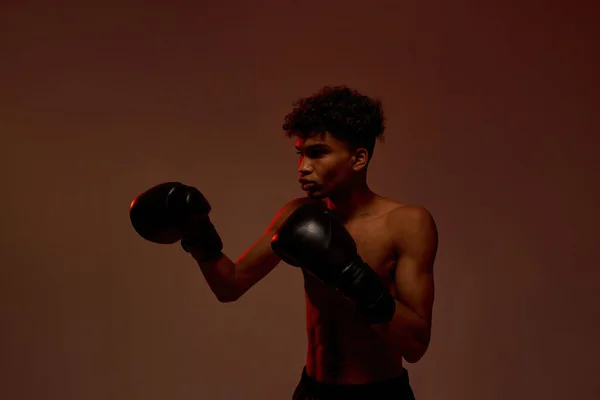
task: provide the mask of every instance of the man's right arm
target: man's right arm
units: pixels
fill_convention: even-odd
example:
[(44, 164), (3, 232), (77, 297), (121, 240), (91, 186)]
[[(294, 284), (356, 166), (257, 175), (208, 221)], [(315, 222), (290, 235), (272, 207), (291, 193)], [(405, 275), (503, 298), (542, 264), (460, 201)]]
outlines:
[[(271, 249), (271, 239), (281, 225), (298, 206), (310, 200), (306, 198), (301, 198), (292, 201), (283, 206), (275, 216), (262, 236), (257, 240), (234, 262), (224, 254), (211, 261), (202, 261), (196, 260), (209, 286), (220, 302), (231, 302), (236, 300), (275, 268), (281, 260)], [(192, 257), (195, 251), (191, 251)]]

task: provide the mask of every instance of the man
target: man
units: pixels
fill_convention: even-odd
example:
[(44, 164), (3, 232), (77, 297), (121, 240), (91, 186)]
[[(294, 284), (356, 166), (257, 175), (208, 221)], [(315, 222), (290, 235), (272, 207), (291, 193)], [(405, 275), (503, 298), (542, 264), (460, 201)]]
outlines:
[(196, 260), (208, 284), (221, 302), (234, 302), (282, 261), (302, 269), (305, 282), (308, 342), (306, 365), (293, 395), (293, 399), (414, 399), (403, 362), (414, 363), (421, 359), (429, 345), (434, 297), (433, 267), (437, 249), (437, 232), (434, 220), (426, 209), (399, 203), (375, 194), (367, 185), (367, 170), (377, 140), (384, 133), (384, 117), (381, 103), (344, 86), (323, 88), (317, 93), (296, 102), (283, 127), (289, 137), (294, 137), (298, 156), (299, 183), (308, 196), (291, 201), (282, 207), (260, 238), (235, 262), (222, 253), (223, 244), (209, 217), (210, 205), (198, 190), (176, 182), (161, 184), (141, 195), (132, 203), (131, 216), (134, 227), (146, 239), (160, 243), (173, 243), (181, 238), (181, 244)]

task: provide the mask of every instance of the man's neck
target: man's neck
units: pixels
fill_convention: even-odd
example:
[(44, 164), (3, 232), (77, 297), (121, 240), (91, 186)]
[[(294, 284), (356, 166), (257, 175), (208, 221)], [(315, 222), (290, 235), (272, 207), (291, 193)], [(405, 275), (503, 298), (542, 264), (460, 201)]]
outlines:
[(365, 182), (344, 193), (325, 199), (325, 203), (329, 209), (335, 212), (338, 217), (343, 220), (347, 220), (362, 214), (373, 202), (377, 196), (373, 193)]

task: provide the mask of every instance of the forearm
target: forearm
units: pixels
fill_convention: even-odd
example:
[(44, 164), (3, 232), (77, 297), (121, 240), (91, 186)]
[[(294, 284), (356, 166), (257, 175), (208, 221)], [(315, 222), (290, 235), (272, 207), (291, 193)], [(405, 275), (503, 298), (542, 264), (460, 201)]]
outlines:
[[(280, 259), (271, 251), (267, 241), (263, 240), (259, 240), (245, 252), (234, 262), (227, 256), (221, 253), (220, 256), (210, 261), (196, 261), (202, 272), (209, 286), (220, 302), (230, 302), (236, 300), (255, 284), (265, 276), (279, 263)], [(191, 255), (194, 256), (193, 250)]]
[(396, 306), (394, 314), (390, 322), (385, 324), (377, 324), (372, 326), (383, 334), (393, 337), (396, 344), (407, 362), (414, 363), (420, 360), (425, 353), (428, 347), (430, 339), (430, 330), (427, 322), (411, 309), (405, 305), (396, 300)]
[[(195, 258), (196, 262), (200, 269), (208, 285), (220, 302), (230, 302), (236, 300), (241, 294), (235, 279), (235, 263), (227, 256), (221, 253), (219, 257), (209, 261), (200, 261)], [(194, 257), (194, 251), (190, 252)]]

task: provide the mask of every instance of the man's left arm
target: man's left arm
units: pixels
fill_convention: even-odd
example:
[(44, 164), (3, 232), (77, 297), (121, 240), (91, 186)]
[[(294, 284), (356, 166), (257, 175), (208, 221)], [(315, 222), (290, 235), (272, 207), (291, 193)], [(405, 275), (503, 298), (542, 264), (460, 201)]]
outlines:
[(396, 310), (392, 319), (388, 324), (380, 325), (378, 329), (386, 331), (397, 339), (397, 344), (405, 360), (410, 363), (414, 363), (420, 360), (427, 350), (430, 340), (434, 294), (434, 283), (433, 268), (436, 256), (438, 243), (437, 227), (433, 218), (426, 209), (418, 207), (400, 207), (392, 212), (389, 216), (387, 225), (398, 256), (394, 277), (395, 287)]

